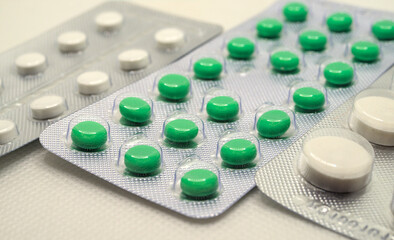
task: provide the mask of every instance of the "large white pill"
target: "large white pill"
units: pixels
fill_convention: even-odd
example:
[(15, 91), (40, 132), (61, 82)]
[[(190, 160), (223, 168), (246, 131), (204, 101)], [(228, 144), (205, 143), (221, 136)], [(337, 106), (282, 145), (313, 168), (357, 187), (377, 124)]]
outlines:
[(48, 95), (36, 99), (32, 101), (30, 105), (30, 109), (32, 114), (32, 117), (35, 119), (41, 120), (54, 118), (59, 116), (64, 113), (63, 112), (67, 110), (67, 108), (65, 100), (63, 97), (56, 95)]
[(118, 61), (119, 59), (121, 69), (126, 71), (139, 70), (148, 66), (149, 64), (149, 56), (148, 52), (142, 49), (131, 49), (133, 50), (129, 50), (125, 51), (118, 55)]
[(9, 142), (18, 136), (18, 131), (16, 125), (13, 121), (7, 120), (0, 120), (0, 144), (5, 144)]
[(98, 94), (107, 90), (110, 86), (109, 76), (105, 72), (97, 71), (89, 71), (91, 72), (86, 72), (79, 75), (77, 79), (78, 89), (81, 94), (88, 94), (86, 95), (94, 94)]
[(62, 34), (57, 38), (59, 50), (62, 52), (77, 52), (81, 51), (85, 49), (87, 44), (87, 38), (85, 34), (85, 33), (78, 31), (70, 31)]
[(177, 28), (166, 28), (159, 30), (155, 35), (155, 39), (157, 43), (160, 48), (172, 49), (180, 47), (184, 44), (185, 40), (185, 36), (183, 31)]
[(95, 21), (99, 31), (113, 31), (117, 29), (119, 29), (123, 22), (123, 15), (115, 11), (109, 11), (107, 12), (103, 12), (96, 16)]
[(43, 54), (36, 52), (30, 52), (32, 53), (27, 53), (19, 56), (15, 61), (15, 64), (17, 68), (18, 73), (22, 75), (32, 75), (37, 74), (44, 71), (46, 67), (46, 58)]

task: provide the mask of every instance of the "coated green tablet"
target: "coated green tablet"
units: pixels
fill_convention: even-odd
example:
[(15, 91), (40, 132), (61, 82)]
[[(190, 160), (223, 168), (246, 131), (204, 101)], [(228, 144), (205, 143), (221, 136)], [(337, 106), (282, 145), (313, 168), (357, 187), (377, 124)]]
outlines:
[(318, 110), (322, 108), (324, 106), (325, 102), (325, 97), (322, 91), (312, 87), (304, 87), (296, 90), (293, 95), (293, 100), (296, 106), (302, 109), (307, 110)]
[(383, 21), (379, 21), (373, 24), (372, 29), (373, 34), (375, 35), (377, 39), (382, 40), (393, 40), (394, 38), (394, 21), (388, 20), (381, 20)]
[(295, 54), (289, 51), (279, 51), (272, 54), (270, 60), (272, 65), (275, 70), (282, 72), (289, 72), (294, 71), (298, 68), (299, 62), (299, 57)]
[(224, 162), (230, 165), (237, 166), (245, 165), (250, 163), (256, 158), (257, 154), (257, 150), (256, 145), (252, 142), (248, 140), (244, 139), (234, 139), (229, 141), (223, 145), (220, 151), (220, 155), (223, 161)]
[(239, 106), (238, 102), (231, 97), (227, 96), (218, 96), (209, 100), (206, 107), (206, 110), (208, 114), (212, 119), (220, 121), (226, 121), (234, 119), (238, 114), (239, 110)]
[(180, 186), (184, 195), (194, 198), (200, 198), (209, 197), (215, 195), (217, 192), (219, 184), (217, 175), (211, 171), (206, 169), (194, 169), (185, 173), (181, 179)]
[(268, 38), (275, 38), (279, 37), (283, 27), (283, 25), (279, 20), (271, 18), (266, 18), (268, 19), (264, 19), (257, 23), (256, 28), (257, 32), (259, 37)]
[(351, 46), (351, 51), (356, 61), (367, 62), (372, 62), (378, 59), (379, 55), (379, 49), (378, 45), (372, 42), (366, 41), (359, 41), (355, 43)]
[(326, 22), (328, 27), (330, 31), (335, 32), (345, 32), (350, 31), (352, 22), (352, 16), (347, 13), (339, 12), (333, 14), (328, 17)]
[(286, 112), (279, 110), (271, 110), (262, 114), (259, 118), (257, 122), (257, 126), (256, 126), (259, 134), (263, 137), (268, 138), (274, 138), (282, 136), (289, 128), (291, 124), (291, 120), (289, 116)]
[(348, 64), (344, 62), (335, 62), (328, 64), (324, 69), (324, 76), (327, 82), (328, 83), (339, 86), (346, 85), (350, 84), (352, 82), (354, 73), (353, 68), (353, 67)]
[(75, 125), (72, 129), (71, 134), (71, 138), (75, 146), (82, 149), (91, 150), (99, 149), (106, 143), (107, 139), (107, 132), (106, 128), (99, 123), (92, 121), (84, 121)]
[(164, 97), (165, 98), (172, 100), (180, 100), (184, 98), (188, 95), (190, 87), (190, 83), (188, 79), (184, 76), (177, 74), (167, 74), (160, 79), (158, 83), (158, 89), (160, 93), (160, 95)]
[(165, 137), (171, 141), (179, 143), (183, 143), (191, 141), (198, 135), (198, 127), (193, 121), (186, 119), (178, 119), (171, 121), (165, 125), (164, 133)]
[(222, 71), (222, 65), (218, 60), (211, 58), (202, 58), (195, 62), (193, 68), (195, 74), (197, 78), (207, 80), (217, 79), (220, 75)]
[(119, 110), (122, 116), (128, 120), (132, 122), (141, 123), (145, 122), (149, 120), (151, 116), (151, 106), (144, 100), (140, 98), (136, 97), (127, 97), (122, 100), (119, 104)]
[(128, 171), (138, 174), (147, 174), (152, 173), (158, 170), (160, 166), (161, 162), (160, 152), (155, 148), (151, 146), (147, 145), (139, 145), (132, 147), (125, 153), (124, 160), (125, 165)]
[(227, 47), (230, 57), (237, 59), (249, 59), (252, 55), (254, 52), (255, 46), (253, 42), (247, 38), (241, 37), (236, 37), (238, 38), (234, 38), (228, 42)]
[(302, 22), (306, 20), (308, 12), (308, 10), (307, 6), (301, 3), (297, 2), (291, 2), (287, 4), (286, 4), (283, 9), (283, 13), (287, 21), (294, 22)]
[(308, 31), (305, 31), (299, 35), (299, 41), (303, 49), (309, 51), (309, 50), (314, 51), (319, 51), (324, 49), (327, 42), (327, 38), (326, 35), (321, 32), (312, 30)]

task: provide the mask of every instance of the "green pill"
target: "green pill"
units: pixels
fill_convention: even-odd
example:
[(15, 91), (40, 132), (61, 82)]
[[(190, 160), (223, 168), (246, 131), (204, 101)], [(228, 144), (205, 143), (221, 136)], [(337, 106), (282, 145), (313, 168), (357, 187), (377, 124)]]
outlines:
[(380, 40), (393, 40), (394, 38), (394, 21), (388, 20), (381, 20), (383, 21), (379, 21), (373, 24), (372, 29), (372, 31), (376, 38)]
[(321, 32), (312, 30), (308, 31), (306, 31), (300, 34), (299, 37), (299, 41), (303, 49), (309, 51), (319, 51), (324, 49), (327, 42), (327, 38), (326, 35)]
[(270, 61), (274, 69), (280, 72), (290, 72), (294, 71), (298, 69), (299, 61), (299, 57), (295, 54), (289, 51), (278, 51), (271, 55)]
[(311, 87), (304, 87), (296, 90), (293, 95), (293, 100), (296, 106), (300, 108), (300, 109), (309, 110), (318, 110), (322, 108), (324, 106), (325, 102), (325, 97), (323, 93), (319, 90), (315, 88)]
[(283, 27), (283, 24), (279, 21), (276, 19), (271, 18), (267, 18), (267, 19), (262, 20), (256, 24), (256, 29), (259, 37), (268, 38), (275, 38), (279, 37)]
[(276, 138), (282, 136), (289, 128), (291, 124), (291, 120), (289, 116), (286, 112), (279, 110), (271, 110), (266, 112), (261, 115), (257, 122), (257, 126), (256, 126), (259, 134), (263, 137), (268, 138)]
[(307, 6), (301, 3), (297, 2), (291, 2), (287, 4), (286, 4), (283, 9), (283, 13), (287, 21), (294, 22), (302, 22), (306, 20), (308, 12), (308, 10)]
[(217, 193), (217, 191), (219, 184), (217, 175), (211, 171), (206, 169), (194, 169), (185, 173), (181, 179), (180, 186), (182, 190), (182, 193), (189, 197), (194, 198), (204, 198), (208, 197), (213, 196)]
[(161, 162), (160, 152), (155, 148), (151, 146), (147, 145), (138, 145), (131, 148), (125, 153), (124, 160), (125, 165), (128, 171), (138, 174), (147, 174), (152, 173), (158, 170), (160, 166)]
[(228, 42), (227, 47), (230, 57), (237, 59), (249, 59), (252, 55), (254, 52), (255, 46), (253, 42), (247, 38), (241, 37), (236, 37), (238, 38), (234, 38)]
[(177, 119), (170, 122), (165, 125), (164, 134), (168, 140), (178, 143), (183, 143), (192, 141), (198, 134), (198, 127), (193, 121), (185, 119)]
[(213, 119), (219, 121), (226, 121), (234, 119), (238, 114), (239, 110), (239, 106), (238, 102), (231, 97), (227, 96), (219, 96), (213, 98), (208, 101), (206, 108), (206, 110), (209, 116)]
[(250, 163), (256, 158), (257, 154), (257, 150), (256, 145), (252, 142), (248, 140), (244, 139), (234, 139), (229, 141), (223, 145), (220, 151), (220, 155), (223, 161), (224, 162), (230, 165), (235, 166), (240, 166), (245, 165)]
[(218, 60), (211, 58), (202, 58), (195, 62), (193, 68), (195, 74), (197, 78), (207, 80), (218, 79), (222, 71), (222, 65)]
[(149, 120), (151, 116), (151, 106), (144, 100), (140, 98), (136, 97), (127, 97), (122, 100), (119, 104), (119, 110), (122, 116), (128, 120), (132, 122), (141, 123), (145, 122)]
[(71, 138), (75, 146), (82, 149), (89, 150), (93, 150), (101, 148), (107, 141), (107, 132), (106, 128), (99, 123), (92, 121), (84, 121), (79, 123), (74, 126), (71, 132)]
[(367, 62), (372, 62), (377, 60), (379, 56), (379, 49), (378, 45), (372, 42), (366, 41), (359, 41), (355, 43), (351, 46), (351, 51), (356, 61)]
[(328, 17), (326, 22), (328, 27), (330, 31), (335, 32), (346, 32), (350, 31), (352, 22), (352, 16), (347, 13), (338, 12), (333, 14)]
[(190, 83), (188, 79), (184, 76), (177, 74), (167, 74), (160, 79), (158, 83), (158, 89), (160, 93), (160, 95), (167, 99), (174, 100), (180, 100), (184, 98), (188, 95), (190, 87)]
[(347, 85), (351, 83), (353, 79), (354, 71), (353, 72), (353, 67), (348, 64), (344, 62), (335, 62), (328, 64), (324, 69), (324, 76), (327, 82), (327, 83), (338, 86)]

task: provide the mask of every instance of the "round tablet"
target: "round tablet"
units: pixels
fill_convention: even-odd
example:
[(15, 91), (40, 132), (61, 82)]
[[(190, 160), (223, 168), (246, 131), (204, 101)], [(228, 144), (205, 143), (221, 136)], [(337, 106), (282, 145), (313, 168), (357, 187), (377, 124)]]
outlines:
[(107, 132), (106, 128), (99, 123), (94, 121), (84, 121), (75, 125), (72, 129), (71, 134), (71, 138), (75, 146), (87, 150), (93, 150), (101, 148), (107, 141)]
[(322, 91), (312, 87), (304, 87), (296, 90), (293, 95), (293, 100), (296, 106), (300, 108), (300, 109), (309, 110), (319, 110), (324, 106), (325, 102), (325, 97)]
[(89, 71), (91, 72), (86, 72), (81, 74), (77, 77), (77, 81), (78, 89), (79, 93), (89, 95), (94, 94), (98, 94), (103, 92), (110, 88), (110, 82), (108, 74), (104, 72), (98, 71)]
[(257, 32), (259, 37), (268, 38), (275, 38), (279, 37), (283, 27), (283, 25), (279, 20), (271, 18), (266, 18), (268, 19), (264, 19), (257, 23), (256, 28)]
[(119, 29), (123, 22), (123, 15), (118, 12), (114, 11), (110, 11), (106, 12), (103, 12), (96, 16), (95, 21), (96, 24), (99, 31), (113, 31)]
[(308, 10), (307, 6), (302, 3), (296, 2), (291, 2), (287, 4), (286, 4), (283, 9), (283, 13), (287, 21), (294, 22), (302, 22), (306, 20), (308, 12)]
[(161, 162), (160, 152), (155, 148), (151, 146), (147, 145), (139, 145), (132, 147), (125, 153), (124, 160), (125, 165), (128, 171), (138, 174), (147, 174), (152, 173), (156, 171), (160, 168)]
[(119, 104), (119, 110), (122, 116), (128, 120), (132, 122), (141, 123), (147, 122), (150, 119), (151, 115), (151, 106), (144, 100), (140, 98), (136, 97), (127, 97), (122, 100)]
[(237, 101), (233, 98), (228, 96), (218, 96), (209, 100), (206, 107), (206, 110), (210, 118), (214, 120), (221, 121), (228, 121), (233, 119), (238, 115), (239, 111), (239, 105)]
[(118, 55), (118, 59), (120, 63), (120, 67), (122, 70), (129, 71), (139, 70), (144, 68), (148, 66), (150, 62), (148, 52), (142, 49), (131, 49), (133, 50), (129, 50), (125, 51)]
[(378, 45), (372, 42), (366, 41), (361, 41), (354, 43), (351, 48), (351, 51), (353, 55), (355, 60), (363, 62), (372, 62), (378, 59), (380, 50)]
[(257, 154), (257, 150), (256, 145), (252, 142), (248, 140), (244, 139), (234, 139), (229, 141), (223, 145), (220, 151), (220, 155), (223, 161), (224, 162), (230, 165), (236, 166), (240, 166), (245, 165), (250, 163), (256, 158)]
[(212, 196), (216, 194), (219, 184), (217, 175), (211, 171), (206, 169), (194, 169), (185, 173), (181, 179), (180, 185), (183, 194), (189, 197), (196, 198), (203, 198)]
[(256, 127), (258, 132), (262, 137), (269, 138), (276, 138), (282, 136), (289, 129), (291, 124), (291, 120), (288, 114), (285, 112), (281, 110), (271, 110), (262, 114), (258, 119)]
[(330, 31), (335, 32), (347, 32), (351, 30), (352, 18), (352, 16), (347, 13), (339, 12), (338, 13), (330, 14), (332, 15), (328, 16), (326, 23)]
[(195, 62), (193, 68), (195, 74), (197, 78), (202, 79), (208, 79), (206, 80), (212, 79), (218, 79), (222, 71), (222, 65), (218, 60), (211, 58), (202, 58)]
[(54, 118), (59, 116), (63, 114), (63, 112), (67, 110), (67, 108), (65, 100), (62, 96), (54, 95), (46, 95), (48, 96), (43, 96), (34, 100), (30, 103), (30, 108), (32, 116), (35, 119), (42, 120)]
[(173, 142), (181, 143), (188, 142), (192, 141), (198, 134), (199, 129), (197, 125), (192, 121), (187, 119), (177, 119), (171, 121), (165, 125), (164, 134), (167, 139)]
[(321, 32), (312, 30), (308, 31), (305, 31), (299, 35), (299, 41), (303, 49), (309, 51), (320, 51), (324, 49), (326, 45), (327, 41), (327, 39), (326, 35)]
[(46, 62), (46, 58), (43, 54), (35, 52), (30, 52), (32, 53), (28, 53), (18, 56), (16, 60), (15, 59), (15, 63), (17, 70), (17, 72), (21, 75), (32, 75), (40, 73), (44, 71), (47, 65)]
[(333, 62), (329, 64), (324, 68), (324, 76), (327, 82), (328, 83), (337, 86), (341, 86), (350, 84), (353, 80), (354, 72), (353, 67), (347, 63), (343, 62)]
[(299, 65), (299, 58), (296, 54), (289, 51), (280, 51), (273, 53), (270, 58), (270, 61), (273, 67), (276, 71), (283, 72), (291, 72), (297, 70)]
[(57, 40), (59, 49), (62, 52), (77, 52), (81, 51), (85, 49), (87, 45), (87, 38), (85, 34), (85, 33), (78, 31), (70, 31), (64, 33), (59, 36)]
[(232, 39), (228, 42), (227, 47), (230, 57), (237, 59), (249, 59), (252, 55), (254, 52), (255, 46), (253, 42), (247, 38), (242, 37), (238, 37)]
[(13, 121), (7, 120), (0, 120), (0, 144), (5, 144), (11, 141), (16, 137), (18, 136), (18, 131), (16, 125)]
[(179, 74), (167, 74), (160, 79), (158, 83), (158, 89), (160, 93), (160, 95), (167, 99), (174, 100), (180, 100), (185, 98), (189, 93), (190, 87), (190, 83), (187, 77), (184, 76)]
[(157, 43), (159, 48), (161, 48), (172, 49), (181, 47), (184, 44), (185, 40), (185, 35), (183, 31), (177, 28), (165, 28), (156, 32), (154, 37), (156, 42)]
[(376, 38), (380, 40), (393, 40), (394, 38), (394, 21), (390, 20), (382, 20), (374, 23), (372, 27), (372, 31)]

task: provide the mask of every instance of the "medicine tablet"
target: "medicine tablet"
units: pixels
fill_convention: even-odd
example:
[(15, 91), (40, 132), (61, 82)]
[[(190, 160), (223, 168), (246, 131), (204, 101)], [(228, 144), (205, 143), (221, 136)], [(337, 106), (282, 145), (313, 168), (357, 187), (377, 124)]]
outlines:
[(89, 71), (91, 72), (86, 72), (78, 76), (77, 81), (79, 93), (89, 95), (94, 94), (98, 94), (103, 92), (110, 88), (110, 83), (108, 74), (105, 73), (100, 71)]
[(331, 14), (327, 19), (326, 23), (330, 31), (335, 32), (347, 32), (351, 30), (352, 18), (348, 13), (339, 12), (337, 13)]
[(161, 164), (161, 159), (160, 152), (155, 148), (151, 146), (147, 145), (138, 145), (133, 147), (132, 147), (125, 153), (124, 160), (125, 165), (128, 171), (132, 173), (139, 174), (148, 174), (153, 173), (159, 169)]
[(297, 70), (299, 65), (299, 58), (296, 54), (289, 51), (278, 51), (274, 53), (270, 56), (270, 61), (274, 69), (277, 71), (286, 73), (287, 72), (291, 72)]
[(177, 28), (164, 28), (155, 33), (155, 36), (154, 36), (159, 48), (172, 49), (181, 47), (184, 44), (185, 40), (185, 35), (183, 31)]
[(287, 4), (286, 4), (283, 9), (283, 13), (287, 21), (294, 22), (302, 22), (306, 20), (308, 12), (308, 10), (307, 6), (302, 3), (296, 2), (291, 2)]
[(30, 52), (32, 53), (27, 53), (19, 56), (15, 61), (15, 64), (17, 68), (17, 72), (21, 75), (32, 75), (40, 73), (44, 71), (46, 67), (46, 58), (43, 54), (35, 52)]
[(283, 25), (279, 20), (271, 18), (266, 18), (268, 19), (264, 19), (257, 23), (256, 28), (257, 32), (259, 37), (268, 38), (275, 38), (279, 37), (283, 27)]
[(87, 38), (85, 34), (85, 33), (78, 31), (72, 31), (61, 34), (58, 39), (57, 38), (59, 50), (66, 53), (71, 52), (77, 52), (81, 51), (85, 49), (87, 45)]
[(238, 37), (232, 39), (228, 42), (227, 47), (230, 57), (237, 59), (249, 59), (252, 55), (254, 52), (255, 46), (253, 42), (247, 38), (242, 37)]
[(84, 121), (77, 124), (72, 128), (71, 133), (71, 138), (75, 146), (82, 149), (87, 150), (93, 150), (101, 148), (107, 141), (107, 132), (106, 128), (99, 123), (94, 121)]
[(321, 110), (325, 103), (325, 97), (323, 93), (319, 90), (315, 88), (311, 87), (304, 87), (296, 90), (293, 95), (293, 100), (296, 106), (297, 107), (301, 110)]
[(325, 66), (323, 74), (327, 82), (328, 83), (335, 86), (342, 86), (350, 84), (353, 80), (354, 72), (353, 67), (348, 64), (349, 63), (341, 62), (332, 62)]
[(182, 193), (188, 197), (195, 198), (205, 198), (213, 196), (217, 193), (219, 183), (217, 175), (211, 171), (206, 169), (194, 169), (185, 173), (181, 179), (180, 186), (182, 190)]
[(201, 59), (200, 59), (194, 63), (193, 68), (195, 75), (197, 78), (207, 80), (211, 80), (219, 78), (223, 68), (221, 63), (217, 60), (212, 58), (203, 58)]
[(260, 136), (267, 138), (276, 138), (282, 136), (289, 129), (291, 124), (291, 120), (288, 114), (285, 112), (281, 110), (271, 110), (262, 114), (258, 119), (256, 127), (258, 132)]
[(299, 36), (299, 41), (303, 49), (309, 51), (320, 51), (325, 49), (325, 46), (327, 42), (327, 38), (326, 35), (321, 32), (313, 30), (309, 30), (311, 31), (306, 31), (302, 32)]
[(394, 38), (394, 21), (390, 20), (381, 20), (383, 21), (379, 21), (373, 24), (372, 29), (372, 31), (376, 38), (380, 40), (393, 40)]
[(59, 116), (63, 114), (63, 112), (67, 110), (67, 108), (65, 100), (62, 96), (54, 95), (48, 95), (36, 99), (31, 102), (30, 104), (30, 108), (32, 115), (34, 119), (42, 120), (54, 118)]
[(192, 121), (187, 119), (177, 119), (171, 121), (165, 125), (164, 134), (167, 139), (173, 142), (180, 143), (184, 143), (192, 141), (198, 134), (199, 129), (197, 125)]
[(16, 125), (13, 121), (7, 120), (0, 120), (0, 144), (5, 144), (11, 141), (16, 137), (18, 136), (18, 131)]
[(122, 100), (119, 105), (119, 110), (122, 116), (128, 120), (132, 122), (141, 123), (147, 122), (150, 119), (151, 115), (151, 106), (144, 100), (140, 98), (136, 97), (127, 97)]
[(238, 115), (239, 111), (239, 105), (237, 101), (233, 98), (229, 96), (218, 96), (209, 100), (206, 107), (206, 110), (210, 118), (217, 121), (228, 121), (232, 120)]
[(158, 89), (160, 93), (160, 95), (167, 99), (171, 100), (175, 100), (175, 101), (184, 99), (189, 93), (190, 87), (190, 83), (187, 77), (183, 76), (179, 74), (168, 74), (160, 78), (158, 84)]
[(257, 154), (257, 150), (256, 145), (252, 142), (248, 140), (244, 139), (234, 139), (229, 141), (223, 145), (220, 151), (220, 155), (224, 163), (234, 166), (239, 166), (246, 165), (252, 162), (256, 158)]
[(103, 12), (96, 16), (98, 17), (95, 18), (95, 22), (99, 31), (113, 31), (119, 29), (123, 22), (123, 15), (118, 12), (114, 11), (109, 11), (107, 12)]
[(378, 59), (380, 50), (378, 45), (372, 42), (366, 41), (358, 41), (352, 45), (351, 50), (355, 60), (363, 62), (372, 62), (377, 60)]
[(118, 55), (118, 59), (120, 63), (120, 67), (122, 70), (129, 71), (133, 71), (142, 69), (148, 66), (150, 62), (149, 57), (149, 53), (146, 51), (142, 49), (134, 49), (126, 51), (125, 51)]

